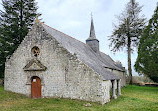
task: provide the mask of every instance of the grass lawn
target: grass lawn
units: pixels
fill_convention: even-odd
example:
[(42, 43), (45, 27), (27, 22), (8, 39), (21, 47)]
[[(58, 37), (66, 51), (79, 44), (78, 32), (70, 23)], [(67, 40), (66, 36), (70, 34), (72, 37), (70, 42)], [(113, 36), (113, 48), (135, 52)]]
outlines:
[(115, 100), (111, 100), (111, 102), (104, 105), (101, 105), (97, 103), (90, 103), (93, 105), (90, 107), (86, 107), (82, 105), (88, 102), (75, 100), (61, 99), (31, 99), (21, 95), (9, 92), (4, 91), (4, 87), (0, 87), (0, 111), (158, 111), (158, 87), (151, 87), (131, 86), (128, 85), (128, 86), (122, 89), (122, 94), (124, 95)]

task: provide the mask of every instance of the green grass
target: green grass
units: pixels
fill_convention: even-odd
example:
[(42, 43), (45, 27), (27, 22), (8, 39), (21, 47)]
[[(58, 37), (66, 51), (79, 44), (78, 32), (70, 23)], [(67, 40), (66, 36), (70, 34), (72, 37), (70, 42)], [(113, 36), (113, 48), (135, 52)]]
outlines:
[(0, 87), (0, 111), (158, 111), (158, 88), (154, 87), (147, 87), (133, 86), (129, 86), (128, 84), (128, 86), (122, 89), (122, 92), (123, 96), (121, 96), (117, 99), (115, 100), (111, 100), (111, 102), (104, 105), (101, 105), (97, 103), (90, 103), (93, 105), (90, 107), (86, 107), (82, 105), (86, 103), (88, 102), (76, 100), (62, 99), (31, 99), (21, 95), (9, 92), (4, 91), (4, 87)]

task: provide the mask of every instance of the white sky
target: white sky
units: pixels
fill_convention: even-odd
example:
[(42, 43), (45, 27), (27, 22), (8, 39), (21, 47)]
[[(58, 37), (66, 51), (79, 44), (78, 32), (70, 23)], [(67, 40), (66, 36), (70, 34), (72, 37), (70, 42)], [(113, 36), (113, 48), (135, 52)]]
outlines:
[[(125, 66), (127, 70), (127, 56), (126, 51), (116, 52), (116, 54), (114, 54), (110, 51), (108, 38), (112, 33), (113, 28), (112, 23), (117, 23), (117, 19), (116, 19), (115, 15), (119, 15), (125, 8), (125, 4), (130, 0), (36, 0), (38, 3), (38, 8), (39, 6), (38, 12), (42, 13), (41, 17), (45, 23), (46, 24), (73, 37), (83, 42), (89, 37), (90, 23), (91, 18), (90, 14), (91, 12), (93, 13), (93, 17), (96, 34), (96, 36), (100, 42), (100, 50), (105, 53), (109, 55), (116, 61), (118, 60), (122, 62), (123, 66)], [(144, 14), (147, 19), (150, 19), (153, 14), (156, 7), (156, 5), (158, 1), (156, 0), (135, 0), (144, 6), (141, 13), (142, 14)], [(136, 51), (135, 52), (132, 56), (132, 68), (133, 66), (137, 56)], [(134, 75), (138, 74), (134, 71), (134, 67), (133, 70), (133, 75)], [(2, 7), (0, 4), (0, 9), (2, 9)]]

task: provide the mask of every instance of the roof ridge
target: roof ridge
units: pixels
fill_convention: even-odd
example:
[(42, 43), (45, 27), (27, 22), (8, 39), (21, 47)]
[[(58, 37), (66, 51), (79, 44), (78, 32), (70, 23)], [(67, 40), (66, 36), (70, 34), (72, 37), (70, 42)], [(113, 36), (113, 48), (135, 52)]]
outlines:
[(63, 34), (72, 38), (73, 39), (74, 39), (82, 43), (83, 44), (87, 45), (88, 46), (87, 44), (71, 36), (60, 31), (52, 27), (47, 25), (47, 24), (40, 22), (43, 24), (54, 30)]
[(110, 57), (111, 60), (115, 63), (115, 61), (111, 58), (112, 57), (107, 54), (101, 51), (100, 52)]
[(100, 51), (100, 52), (108, 56), (109, 56), (109, 57), (113, 62), (115, 66), (116, 67), (120, 69), (122, 68), (120, 68), (117, 66), (116, 65), (116, 61), (115, 61), (107, 54), (105, 54), (105, 53)]

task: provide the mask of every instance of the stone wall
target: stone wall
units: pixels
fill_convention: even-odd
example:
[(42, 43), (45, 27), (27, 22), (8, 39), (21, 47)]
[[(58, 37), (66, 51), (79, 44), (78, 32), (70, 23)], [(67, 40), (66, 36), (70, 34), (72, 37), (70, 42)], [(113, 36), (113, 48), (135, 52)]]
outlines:
[(102, 84), (102, 89), (103, 95), (102, 100), (102, 104), (109, 102), (110, 102), (110, 97), (111, 99), (110, 95), (110, 91), (112, 87), (111, 81), (109, 80), (107, 81), (103, 81)]
[(107, 70), (112, 72), (121, 78), (121, 87), (127, 86), (126, 85), (126, 77), (125, 72), (120, 71), (107, 68), (106, 67)]
[[(5, 68), (5, 82), (4, 84), (5, 90), (14, 92), (24, 94), (30, 97), (31, 95), (31, 79), (33, 76), (37, 76), (41, 79), (42, 85), (42, 97), (59, 97), (75, 99), (79, 99), (89, 101), (99, 102), (103, 104), (109, 101), (109, 88), (110, 82), (108, 81), (102, 81), (102, 76), (96, 73), (90, 68), (79, 60), (78, 59), (75, 54), (70, 53), (64, 48), (52, 37), (45, 31), (41, 25), (37, 24), (35, 24), (33, 28), (28, 34), (18, 48), (7, 62), (6, 61)], [(36, 59), (40, 61), (43, 65), (47, 67), (47, 71), (24, 71), (24, 69), (23, 69), (29, 62), (29, 61), (33, 59)], [(40, 53), (38, 57), (34, 57), (31, 51), (31, 49), (35, 46), (36, 46), (40, 49)]]
[(126, 85), (126, 79), (125, 72), (117, 71), (118, 70), (113, 70), (113, 73), (119, 76), (120, 78), (121, 76), (121, 87), (127, 86)]

